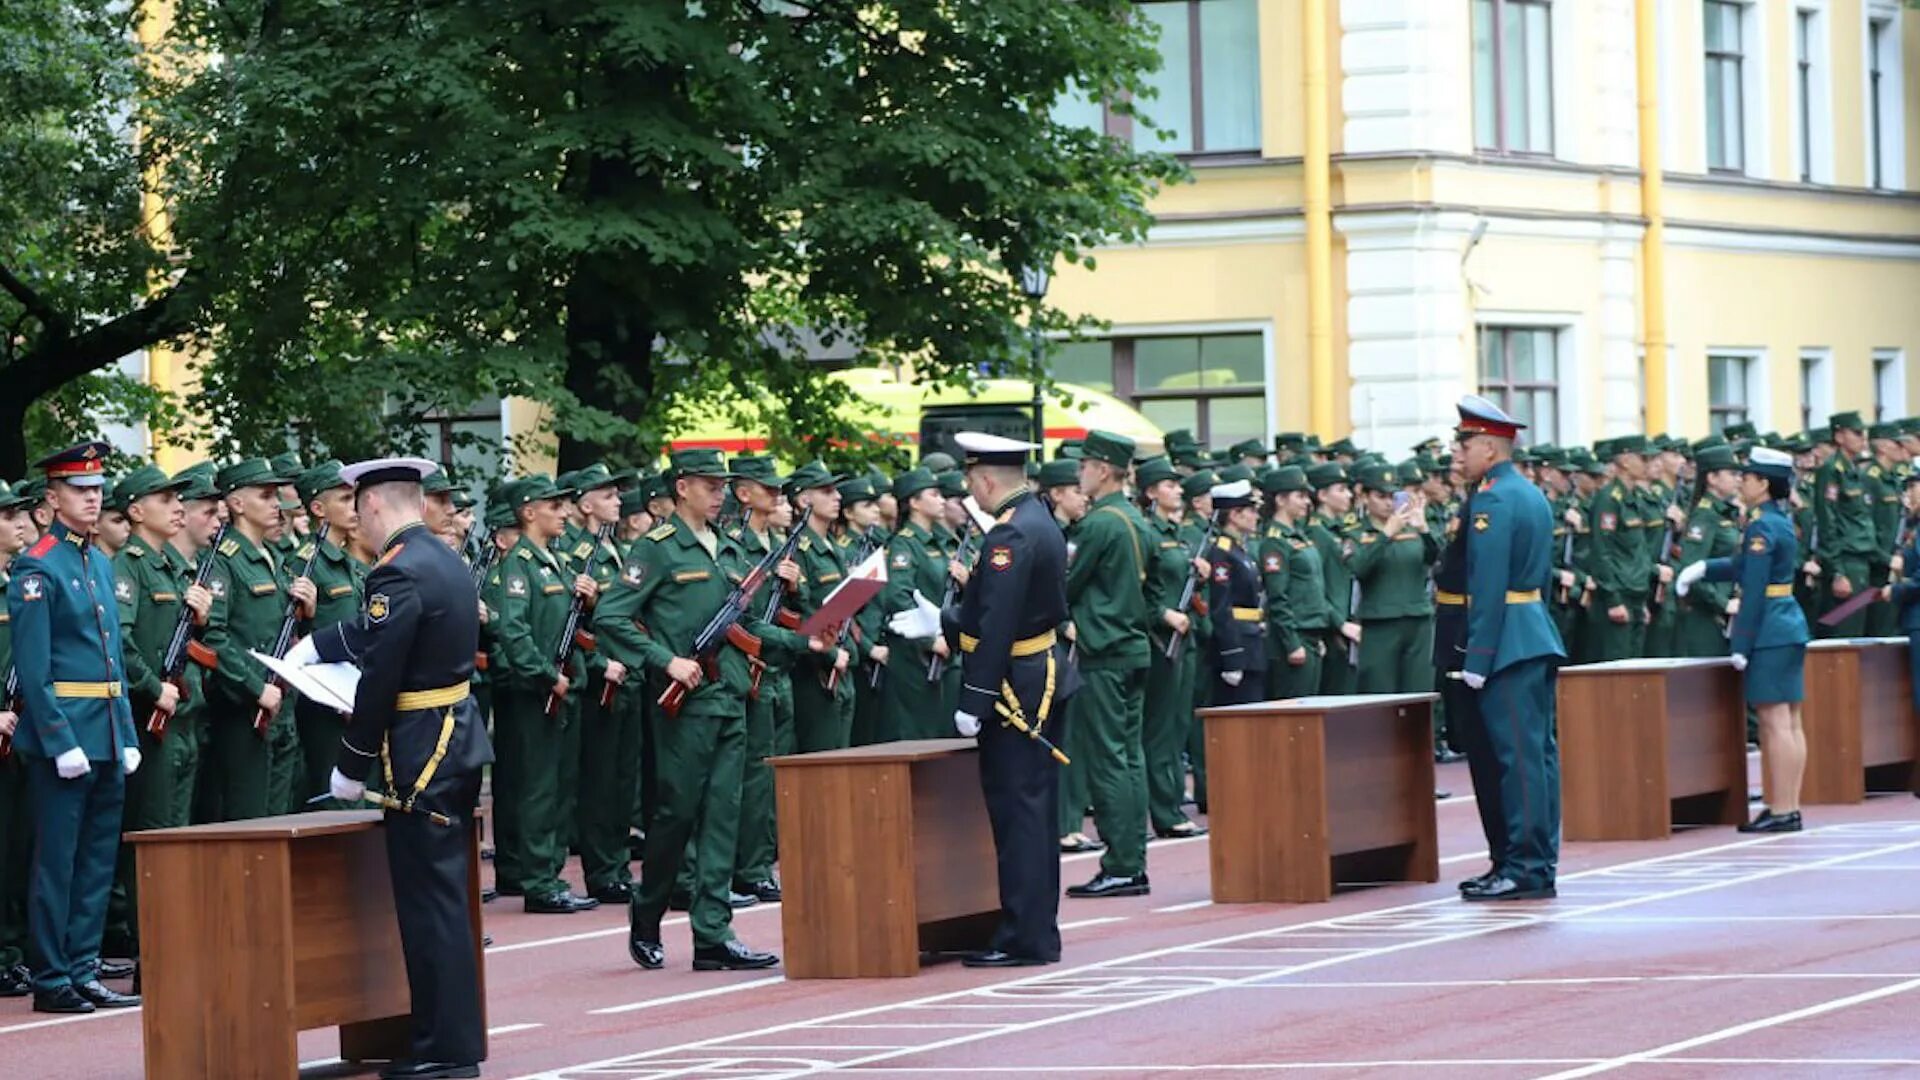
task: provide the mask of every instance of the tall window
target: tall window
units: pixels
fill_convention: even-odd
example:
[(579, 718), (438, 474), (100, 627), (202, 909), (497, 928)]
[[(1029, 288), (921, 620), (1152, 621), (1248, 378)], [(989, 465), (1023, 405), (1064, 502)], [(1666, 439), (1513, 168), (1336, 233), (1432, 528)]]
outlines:
[(1876, 423), (1898, 418), (1906, 414), (1905, 399), (1905, 382), (1903, 356), (1898, 349), (1876, 349), (1872, 359), (1875, 397), (1874, 417)]
[(1823, 348), (1804, 348), (1800, 355), (1800, 376), (1801, 430), (1805, 431), (1825, 423), (1832, 409), (1831, 349)]
[(1059, 381), (1102, 390), (1128, 402), (1163, 430), (1189, 428), (1203, 445), (1222, 447), (1248, 439), (1265, 439), (1267, 432), (1265, 397), (1265, 347), (1260, 333), (1221, 334), (1120, 338), (1063, 345), (1053, 358), (1052, 375)]
[(1708, 355), (1708, 368), (1710, 428), (1713, 433), (1722, 433), (1728, 425), (1750, 420), (1749, 378), (1753, 359), (1746, 356)]
[(1813, 180), (1813, 108), (1812, 104), (1813, 84), (1813, 35), (1812, 26), (1815, 12), (1798, 9), (1795, 13), (1795, 37), (1797, 60), (1796, 75), (1799, 147), (1799, 178), (1803, 183)]
[(1550, 155), (1553, 151), (1551, 12), (1549, 0), (1473, 0), (1472, 15), (1476, 146), (1482, 150), (1505, 153)]
[(1744, 171), (1744, 103), (1743, 99), (1744, 57), (1742, 36), (1743, 4), (1729, 0), (1705, 0), (1704, 10), (1705, 62), (1707, 121), (1707, 161), (1711, 170), (1737, 172)]
[[(1157, 27), (1161, 68), (1148, 78), (1157, 95), (1133, 103), (1136, 111), (1151, 120), (1158, 131), (1151, 132), (1125, 118), (1136, 147), (1186, 153), (1257, 151), (1260, 147), (1260, 71), (1258, 45), (1258, 0), (1157, 0), (1136, 5), (1142, 16)], [(1170, 141), (1162, 141), (1161, 132), (1172, 133)]]
[(1874, 20), (1869, 23), (1868, 60), (1869, 68), (1868, 77), (1869, 139), (1871, 186), (1878, 189), (1886, 186), (1886, 166), (1887, 148), (1885, 136), (1888, 110), (1885, 95), (1884, 69), (1888, 66), (1885, 62), (1885, 53), (1892, 39), (1889, 20)]
[(1479, 385), (1481, 394), (1528, 426), (1530, 443), (1557, 443), (1558, 391), (1557, 332), (1549, 328), (1519, 328), (1484, 326), (1479, 329), (1480, 352)]

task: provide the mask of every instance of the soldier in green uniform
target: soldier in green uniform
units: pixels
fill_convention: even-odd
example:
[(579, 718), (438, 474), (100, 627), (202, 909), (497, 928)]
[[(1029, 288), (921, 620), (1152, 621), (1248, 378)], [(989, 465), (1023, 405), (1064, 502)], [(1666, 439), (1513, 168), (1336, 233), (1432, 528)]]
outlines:
[[(303, 508), (316, 528), (295, 552), (292, 566), (312, 565), (309, 574), (315, 586), (317, 612), (312, 621), (319, 626), (352, 621), (358, 617), (368, 564), (354, 558), (345, 548), (359, 524), (352, 489), (341, 477), (342, 462), (326, 461), (300, 473), (293, 485)], [(295, 718), (303, 759), (301, 778), (295, 789), (295, 803), (306, 807), (310, 797), (325, 792), (348, 719), (333, 709), (302, 699), (295, 703)], [(331, 799), (307, 807), (313, 809), (345, 808)]]
[[(1740, 482), (1740, 465), (1731, 448), (1720, 444), (1696, 451), (1695, 468), (1701, 491), (1689, 513), (1686, 525), (1677, 538), (1679, 553), (1674, 564), (1683, 567), (1711, 559), (1730, 558), (1738, 548), (1744, 515), (1737, 501)], [(1731, 582), (1702, 582), (1694, 584), (1686, 596), (1674, 596), (1677, 653), (1686, 657), (1709, 657), (1729, 655), (1727, 628), (1738, 609)]]
[[(1822, 465), (1813, 479), (1816, 539), (1811, 554), (1820, 571), (1820, 614), (1824, 614), (1872, 584), (1873, 563), (1883, 547), (1890, 549), (1894, 538), (1890, 536), (1881, 544), (1874, 517), (1875, 507), (1869, 487), (1866, 427), (1857, 412), (1841, 412), (1829, 418), (1837, 452)], [(1819, 626), (1820, 637), (1859, 637), (1866, 633), (1866, 612), (1862, 609), (1833, 627)]]
[[(1066, 704), (1068, 722), (1063, 733), (1062, 750), (1074, 764), (1064, 765), (1059, 787), (1059, 839), (1061, 852), (1070, 854), (1103, 850), (1106, 845), (1087, 836), (1083, 830), (1090, 799), (1087, 782), (1088, 765), (1080, 764), (1088, 752), (1086, 725), (1073, 720), (1081, 698), (1077, 695)], [(1054, 521), (1061, 528), (1070, 562), (1076, 549), (1078, 523), (1086, 516), (1089, 500), (1079, 486), (1079, 458), (1062, 456), (1041, 466), (1037, 480), (1041, 501), (1049, 508)], [(1071, 638), (1073, 625), (1069, 621), (1066, 634)]]
[[(302, 764), (294, 718), (281, 689), (248, 650), (270, 651), (280, 630), (289, 600), (296, 600), (310, 619), (318, 593), (309, 579), (293, 579), (290, 570), (272, 548), (284, 528), (277, 490), (282, 481), (265, 459), (241, 460), (219, 471), (215, 485), (224, 493), (231, 526), (217, 550), (208, 583), (213, 598), (204, 643), (217, 654), (217, 665), (206, 680), (212, 738), (201, 769), (211, 769), (219, 812), (224, 820), (242, 820), (280, 813), (292, 799)], [(264, 717), (266, 730), (256, 730), (256, 716)]]
[(1264, 477), (1260, 487), (1272, 508), (1272, 520), (1264, 529), (1257, 553), (1265, 591), (1268, 626), (1267, 645), (1270, 661), (1267, 673), (1267, 693), (1270, 698), (1292, 698), (1318, 694), (1328, 632), (1333, 626), (1333, 613), (1327, 599), (1320, 551), (1305, 532), (1305, 522), (1312, 506), (1306, 473), (1297, 466), (1286, 466)]
[(1645, 477), (1645, 437), (1629, 435), (1607, 441), (1599, 452), (1612, 457), (1616, 472), (1615, 478), (1595, 492), (1589, 514), (1592, 534), (1589, 569), (1596, 585), (1582, 635), (1586, 663), (1638, 657), (1644, 645), (1647, 609), (1653, 575), (1652, 560), (1642, 514), (1646, 508), (1638, 492)]
[[(872, 677), (873, 669), (884, 665), (887, 654), (879, 608), (871, 603), (864, 606), (841, 634), (840, 643), (852, 659), (839, 684), (851, 685), (854, 702), (851, 713), (850, 745), (872, 745), (879, 722), (879, 696)], [(877, 529), (880, 517), (876, 492), (868, 476), (860, 476), (841, 481), (836, 487), (841, 499), (840, 517), (832, 537), (849, 575), (877, 550), (885, 546), (887, 537)]]
[[(1210, 704), (1215, 674), (1210, 666), (1215, 651), (1212, 644), (1214, 618), (1196, 601), (1195, 612), (1203, 617), (1194, 619), (1187, 648), (1194, 650), (1196, 667), (1185, 751), (1193, 776), (1192, 800), (1201, 813), (1206, 813), (1207, 799), (1204, 722), (1198, 712)], [(1180, 541), (1191, 550), (1200, 544), (1216, 514), (1211, 493), (1218, 479), (1209, 469), (1198, 469), (1181, 481), (1181, 493), (1187, 509), (1179, 530)], [(1210, 606), (1212, 589), (1210, 584), (1204, 591)], [(1265, 675), (1260, 674), (1261, 692), (1265, 687)]]
[(1231, 460), (1248, 468), (1257, 471), (1267, 466), (1267, 454), (1264, 444), (1258, 439), (1250, 439), (1234, 445), (1229, 451)]
[(1349, 567), (1358, 586), (1359, 604), (1355, 613), (1362, 627), (1359, 655), (1358, 693), (1369, 694), (1431, 692), (1433, 608), (1427, 592), (1429, 568), (1437, 561), (1441, 546), (1429, 528), (1424, 505), (1411, 497), (1395, 503), (1398, 480), (1386, 466), (1369, 466), (1359, 473), (1364, 515)]
[(267, 545), (278, 560), (285, 562), (292, 559), (300, 546), (304, 544), (312, 525), (298, 496), (294, 480), (307, 468), (296, 453), (286, 452), (269, 459), (269, 465), (279, 481), (275, 492), (283, 526)]
[[(132, 529), (127, 543), (114, 559), (115, 589), (124, 654), (127, 693), (138, 734), (143, 767), (128, 778), (123, 830), (128, 832), (189, 825), (192, 793), (198, 764), (201, 675), (198, 666), (189, 663), (180, 675), (186, 689), (162, 680), (164, 656), (183, 611), (192, 610), (195, 623), (204, 624), (213, 599), (206, 587), (192, 585), (195, 568), (174, 551), (171, 542), (186, 526), (178, 495), (191, 478), (172, 478), (149, 464), (126, 475), (115, 487), (129, 501), (127, 512)], [(137, 883), (131, 846), (122, 847), (105, 941), (107, 955), (138, 957)]]
[(1199, 656), (1191, 632), (1200, 618), (1190, 605), (1182, 611), (1179, 604), (1190, 580), (1196, 583), (1193, 598), (1204, 602), (1203, 591), (1212, 573), (1203, 552), (1195, 552), (1195, 542), (1181, 539), (1185, 505), (1177, 474), (1169, 459), (1154, 456), (1136, 466), (1135, 481), (1148, 505), (1148, 572), (1145, 590), (1152, 633), (1143, 720), (1148, 816), (1156, 836), (1165, 839), (1203, 835), (1207, 831), (1186, 817), (1180, 805), (1186, 789), (1181, 760), (1193, 718), (1193, 696)]
[[(630, 674), (626, 665), (598, 650), (576, 650), (576, 663), (583, 665), (586, 676), (569, 696), (573, 714), (569, 725), (576, 733), (573, 759), (577, 762), (574, 807), (574, 830), (588, 896), (605, 904), (624, 904), (630, 897), (629, 843), (630, 808), (620, 793), (632, 791), (636, 785), (641, 752), (638, 712), (618, 706)], [(592, 579), (595, 597), (605, 595), (624, 572), (625, 558), (611, 538), (620, 516), (618, 480), (604, 465), (596, 464), (577, 471), (571, 478), (583, 524), (577, 544), (567, 550), (573, 570)]]
[[(915, 607), (914, 592), (937, 604), (943, 600), (950, 579), (949, 558), (934, 546), (934, 525), (945, 507), (936, 476), (922, 467), (907, 471), (894, 480), (892, 493), (905, 518), (887, 545), (888, 583), (874, 604), (887, 618)], [(950, 714), (941, 712), (942, 699), (940, 687), (925, 677), (935, 654), (950, 660), (943, 636), (911, 641), (888, 630), (885, 639), (888, 654), (883, 685), (886, 698), (877, 740), (945, 738), (950, 727)]]
[(528, 477), (504, 486), (502, 495), (516, 515), (520, 536), (492, 574), (498, 616), (489, 620), (494, 646), (489, 671), (494, 683), (496, 739), (500, 746), (495, 773), (513, 800), (500, 816), (497, 844), (514, 849), (504, 862), (496, 856), (500, 895), (524, 895), (524, 909), (531, 913), (568, 914), (597, 907), (599, 901), (573, 894), (561, 877), (567, 854), (564, 809), (560, 788), (569, 714), (564, 705), (548, 713), (551, 698), (563, 703), (580, 677), (577, 655), (569, 673), (555, 671), (554, 657), (575, 594), (594, 592), (593, 582), (568, 573), (549, 547), (563, 531), (566, 495), (545, 477)]
[(1640, 518), (1645, 534), (1645, 546), (1653, 563), (1649, 599), (1647, 632), (1640, 654), (1649, 657), (1675, 656), (1673, 608), (1671, 590), (1673, 574), (1673, 536), (1685, 527), (1687, 494), (1681, 468), (1684, 461), (1670, 450), (1670, 441), (1663, 435), (1648, 440), (1649, 479), (1639, 494)]
[[(503, 747), (505, 727), (499, 711), (502, 657), (498, 634), (504, 582), (498, 566), (519, 541), (518, 517), (508, 496), (519, 480), (507, 480), (490, 490), (484, 519), (489, 531), (489, 568), (481, 578), (478, 593), (481, 609), (476, 670), (481, 677), (479, 694), (484, 714), (491, 726), (491, 737), (496, 747)], [(499, 895), (524, 895), (516, 855), (518, 848), (517, 820), (518, 792), (512, 787), (512, 769), (498, 753), (490, 771), (493, 817), (490, 829), (495, 883)]]
[[(795, 551), (801, 575), (790, 608), (801, 619), (812, 613), (845, 578), (848, 568), (831, 532), (840, 510), (839, 479), (817, 460), (798, 469), (790, 479), (806, 520), (798, 526), (806, 530)], [(854, 693), (849, 676), (851, 654), (844, 649), (802, 662), (793, 675), (797, 747), (802, 753), (844, 748), (850, 745)]]
[[(26, 936), (25, 911), (31, 852), (31, 821), (24, 757), (15, 753), (0, 759), (0, 997), (22, 997), (32, 992), (31, 972), (25, 963)], [(0, 479), (0, 678), (12, 667), (11, 615), (6, 606), (10, 580), (8, 566), (25, 547), (29, 522), (25, 501)], [(0, 736), (9, 739), (15, 734), (19, 718), (13, 702), (0, 701)]]
[[(774, 776), (767, 757), (792, 753), (796, 745), (791, 664), (765, 651), (761, 657), (748, 659), (752, 673), (746, 698), (745, 763), (743, 767), (740, 820), (732, 894), (775, 903), (783, 897), (773, 871), (777, 855)], [(742, 574), (783, 545), (792, 523), (793, 505), (782, 496), (786, 484), (771, 456), (733, 458), (735, 497), (745, 511), (740, 524), (727, 534), (740, 551)], [(780, 563), (766, 589), (785, 588), (799, 581), (799, 563), (789, 559)], [(690, 894), (692, 883), (688, 871), (682, 873), (682, 888)], [(755, 610), (767, 610), (757, 600)], [(728, 902), (739, 905), (731, 894)]]
[(1080, 728), (1088, 790), (1101, 840), (1106, 844), (1099, 871), (1087, 883), (1068, 888), (1069, 897), (1143, 896), (1149, 892), (1144, 839), (1147, 791), (1143, 742), (1143, 709), (1148, 660), (1148, 613), (1144, 584), (1148, 569), (1148, 526), (1126, 498), (1125, 485), (1136, 444), (1127, 437), (1095, 429), (1088, 434), (1079, 468), (1081, 492), (1089, 499), (1089, 510), (1077, 527), (1067, 572), (1066, 591), (1083, 684), (1068, 726)]
[(1308, 469), (1306, 475), (1314, 490), (1315, 513), (1300, 527), (1303, 534), (1318, 551), (1330, 621), (1320, 634), (1323, 650), (1318, 693), (1334, 695), (1353, 693), (1357, 684), (1360, 625), (1354, 618), (1354, 578), (1347, 565), (1354, 549), (1353, 535), (1361, 525), (1353, 506), (1352, 474), (1339, 462), (1327, 462)]
[(23, 758), (35, 828), (28, 913), (34, 1011), (77, 1014), (140, 1004), (140, 998), (111, 991), (100, 982), (100, 948), (120, 838), (126, 779), (141, 767), (141, 755), (124, 687), (123, 652), (112, 568), (88, 540), (100, 512), (106, 444), (89, 441), (38, 462), (49, 481), (48, 502), (56, 512), (45, 533), (13, 565), (8, 600), (20, 709), (12, 734), (14, 753)]
[(695, 970), (733, 970), (772, 967), (778, 957), (750, 949), (732, 935), (729, 885), (733, 875), (746, 744), (746, 698), (751, 684), (750, 657), (829, 650), (830, 642), (805, 638), (758, 619), (754, 604), (712, 656), (694, 656), (695, 638), (728, 598), (738, 569), (748, 562), (733, 542), (710, 526), (722, 503), (730, 474), (717, 450), (688, 450), (672, 455), (676, 512), (637, 544), (621, 581), (595, 612), (595, 629), (612, 656), (647, 676), (646, 693), (655, 698), (676, 682), (685, 694), (675, 715), (662, 714), (657, 725), (659, 806), (649, 825), (640, 888), (629, 906), (629, 953), (640, 966), (656, 970), (666, 963), (660, 928), (689, 840), (699, 855), (691, 913)]
[[(1877, 543), (1870, 568), (1872, 585), (1880, 589), (1891, 581), (1891, 567), (1903, 515), (1901, 502), (1905, 470), (1899, 445), (1900, 427), (1898, 423), (1876, 423), (1869, 428), (1871, 458), (1866, 466), (1868, 495), (1872, 504)], [(1877, 602), (1866, 609), (1865, 631), (1868, 636), (1879, 637), (1895, 636), (1899, 631), (1899, 612), (1891, 605)]]

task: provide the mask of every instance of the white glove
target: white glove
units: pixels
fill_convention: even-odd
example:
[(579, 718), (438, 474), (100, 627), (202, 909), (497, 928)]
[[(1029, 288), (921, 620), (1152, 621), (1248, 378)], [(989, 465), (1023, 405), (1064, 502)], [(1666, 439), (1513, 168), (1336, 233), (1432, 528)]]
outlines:
[(890, 630), (899, 637), (910, 640), (926, 640), (935, 637), (941, 630), (941, 612), (939, 607), (926, 599), (919, 590), (914, 590), (913, 597), (916, 607), (897, 613), (891, 617), (888, 624)]
[(284, 658), (289, 663), (295, 666), (302, 667), (319, 663), (320, 659), (311, 635), (303, 638), (290, 647)]
[(1693, 583), (1703, 578), (1706, 571), (1704, 562), (1696, 561), (1683, 568), (1679, 573), (1675, 581), (1675, 588), (1677, 595), (1685, 597), (1688, 593)]
[(142, 755), (136, 747), (125, 747), (122, 751), (122, 761), (125, 774), (131, 776), (138, 770), (142, 761)]
[(1744, 672), (1748, 665), (1748, 659), (1745, 655), (1736, 653), (1729, 656), (1734, 670)]
[(331, 772), (329, 784), (331, 795), (336, 799), (347, 802), (358, 802), (365, 796), (365, 783), (348, 778), (336, 768)]
[(1463, 682), (1471, 689), (1477, 691), (1482, 690), (1486, 684), (1486, 677), (1477, 673), (1463, 670), (1461, 677)]
[(1244, 678), (1244, 672), (1240, 671), (1227, 671), (1221, 673), (1221, 679), (1228, 685), (1234, 687), (1240, 686)]
[(955, 728), (962, 737), (975, 738), (981, 731), (981, 723), (977, 717), (969, 713), (957, 711), (954, 715)]
[(55, 760), (58, 776), (63, 779), (73, 779), (83, 776), (92, 770), (84, 750), (77, 747), (59, 754)]

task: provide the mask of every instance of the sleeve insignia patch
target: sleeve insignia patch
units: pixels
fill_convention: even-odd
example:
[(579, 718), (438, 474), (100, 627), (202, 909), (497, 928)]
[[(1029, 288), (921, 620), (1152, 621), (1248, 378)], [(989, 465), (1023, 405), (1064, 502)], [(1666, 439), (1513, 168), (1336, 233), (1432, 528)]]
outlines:
[(1004, 571), (1010, 568), (1014, 561), (1012, 549), (1003, 545), (992, 547), (988, 554), (988, 566), (997, 571)]
[(369, 621), (376, 624), (384, 621), (390, 613), (390, 605), (388, 596), (383, 593), (375, 593), (368, 598), (367, 607), (367, 616)]
[(1474, 513), (1473, 529), (1477, 532), (1485, 532), (1490, 526), (1490, 514), (1486, 513)]
[(1750, 551), (1757, 554), (1766, 552), (1769, 548), (1764, 537), (1755, 535), (1751, 540), (1748, 546)]
[(891, 565), (896, 569), (908, 569), (911, 565), (911, 556), (905, 551), (899, 551), (891, 558)]
[(1697, 541), (1704, 539), (1704, 532), (1701, 526), (1695, 525), (1688, 528), (1686, 535), (1688, 540)]
[(211, 578), (208, 582), (208, 587), (209, 591), (216, 599), (224, 596), (226, 592), (226, 584), (224, 580), (217, 578)]
[(529, 593), (526, 579), (518, 577), (508, 577), (507, 582), (507, 592), (509, 596), (524, 597)]
[(1213, 580), (1218, 583), (1223, 584), (1227, 584), (1230, 580), (1230, 569), (1224, 564), (1215, 567), (1213, 573)]
[(1827, 501), (1837, 501), (1839, 494), (1839, 488), (1837, 484), (1829, 483), (1825, 488), (1825, 497)]
[(131, 582), (123, 578), (117, 578), (115, 585), (115, 595), (118, 600), (124, 603), (132, 603), (134, 596), (134, 592)]
[(1599, 528), (1603, 531), (1613, 531), (1617, 528), (1618, 522), (1617, 515), (1611, 512), (1604, 512), (1599, 515)]
[(39, 600), (43, 594), (43, 582), (39, 577), (27, 577), (20, 583), (20, 594), (23, 600), (29, 602)]
[(1267, 554), (1263, 562), (1263, 571), (1267, 573), (1280, 573), (1284, 568), (1283, 560), (1278, 553)]
[(626, 566), (622, 572), (622, 578), (628, 585), (637, 586), (642, 582), (644, 575), (644, 564), (635, 563)]

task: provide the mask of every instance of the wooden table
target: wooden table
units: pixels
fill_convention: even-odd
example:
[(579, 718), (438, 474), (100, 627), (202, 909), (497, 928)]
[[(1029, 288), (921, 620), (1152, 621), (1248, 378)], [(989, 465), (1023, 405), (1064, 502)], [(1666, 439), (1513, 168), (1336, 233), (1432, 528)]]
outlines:
[(1745, 709), (1741, 676), (1726, 658), (1636, 659), (1561, 668), (1557, 683), (1557, 710), (1561, 754), (1563, 837), (1570, 841), (1659, 839), (1669, 837), (1675, 824), (1739, 824), (1746, 820), (1747, 784)]
[(1328, 901), (1337, 882), (1438, 880), (1432, 717), (1433, 694), (1312, 697), (1203, 709), (1207, 745), (1212, 900), (1218, 903)]
[[(298, 1074), (297, 1033), (314, 1028), (340, 1027), (341, 1057), (349, 1062), (410, 1057), (410, 995), (391, 889), (381, 810), (321, 812), (125, 834), (136, 847), (143, 968), (145, 1074), (154, 1080), (234, 1076), (292, 1078)], [(477, 830), (471, 830), (470, 914), (484, 1011), (484, 962), (481, 951)]]
[(1906, 637), (1887, 638), (1831, 639), (1810, 643), (1806, 657), (1806, 695), (1802, 712), (1808, 754), (1801, 801), (1811, 804), (1860, 803), (1868, 790), (1920, 790), (1920, 772), (1913, 768), (1917, 753), (1916, 715), (1912, 705), (1912, 682)]
[(978, 771), (978, 751), (972, 739), (906, 741), (772, 758), (776, 779), (785, 971), (789, 979), (911, 976), (919, 971), (922, 952), (986, 949), (1001, 916), (995, 853)]

